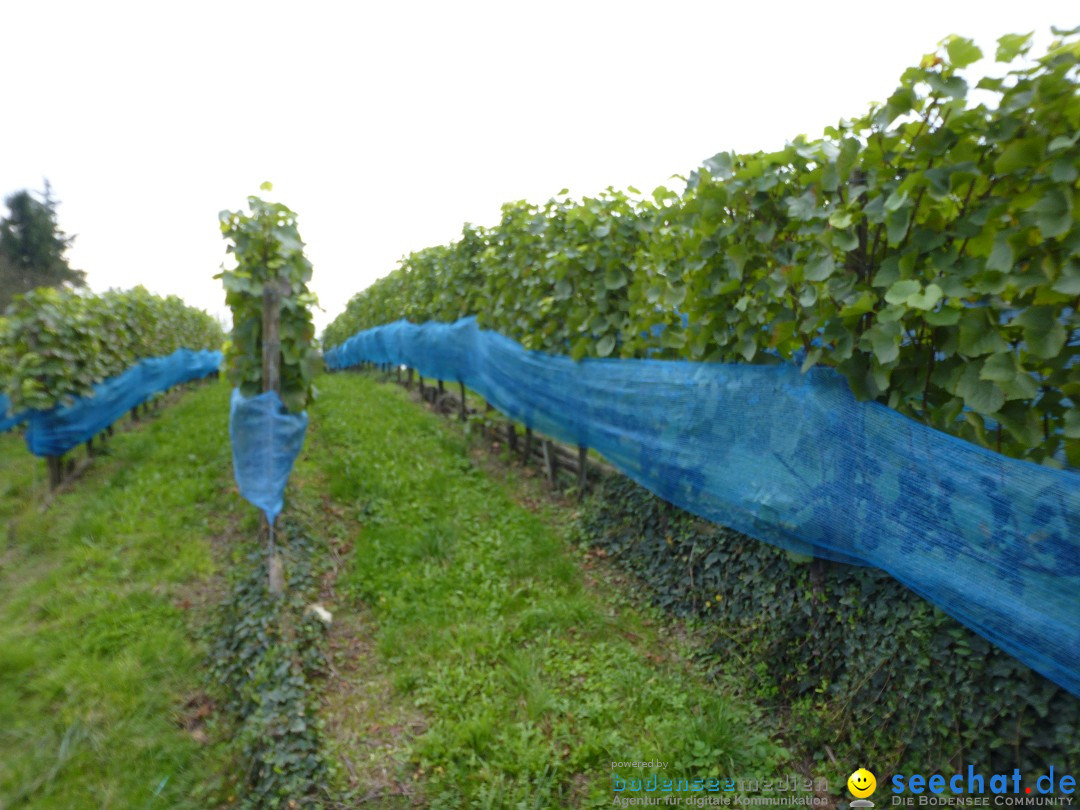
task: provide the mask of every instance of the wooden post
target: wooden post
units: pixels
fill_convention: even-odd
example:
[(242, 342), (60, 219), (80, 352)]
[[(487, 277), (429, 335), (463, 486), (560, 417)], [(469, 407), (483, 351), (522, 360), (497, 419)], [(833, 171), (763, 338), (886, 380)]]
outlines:
[(406, 387), (408, 390), (412, 390), (413, 380), (413, 375), (414, 373), (412, 368), (408, 366), (407, 371)]
[(465, 387), (463, 383), (459, 381), (460, 393), (461, 400), (460, 403), (460, 421), (465, 422), (467, 418), (466, 405), (466, 398)]
[(532, 450), (533, 435), (531, 427), (526, 427), (524, 449), (522, 458), (523, 460), (523, 464), (527, 465), (530, 459)]
[(579, 501), (583, 499), (586, 484), (587, 474), (587, 447), (584, 445), (578, 445), (578, 463), (579, 467), (578, 472), (577, 493), (577, 497)]
[[(262, 335), (262, 376), (264, 392), (275, 391), (280, 395), (281, 386), (280, 373), (281, 362), (280, 325), (281, 282), (275, 279), (264, 284)], [(283, 562), (272, 541), (270, 547), (268, 586), (271, 594), (280, 595), (284, 590)], [(261, 522), (266, 527), (268, 542), (272, 540), (275, 527), (263, 515)]]
[(50, 490), (54, 490), (58, 488), (62, 482), (63, 474), (62, 456), (47, 456), (46, 460), (49, 477)]
[(264, 392), (275, 391), (280, 392), (280, 289), (276, 283), (271, 282), (264, 285), (262, 337), (262, 375)]
[(542, 443), (543, 457), (546, 475), (550, 484), (551, 488), (555, 488), (557, 480), (557, 466), (554, 448), (550, 440), (544, 440)]
[(517, 452), (518, 446), (516, 426), (511, 422), (507, 422), (507, 435), (508, 445), (512, 454)]

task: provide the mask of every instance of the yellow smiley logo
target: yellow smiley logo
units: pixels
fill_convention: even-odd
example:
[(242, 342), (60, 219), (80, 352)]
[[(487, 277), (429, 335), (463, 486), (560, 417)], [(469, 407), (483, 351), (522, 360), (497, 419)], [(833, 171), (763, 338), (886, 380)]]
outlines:
[(865, 798), (871, 795), (876, 789), (876, 779), (873, 773), (864, 768), (860, 768), (851, 774), (847, 782), (849, 790), (856, 798)]

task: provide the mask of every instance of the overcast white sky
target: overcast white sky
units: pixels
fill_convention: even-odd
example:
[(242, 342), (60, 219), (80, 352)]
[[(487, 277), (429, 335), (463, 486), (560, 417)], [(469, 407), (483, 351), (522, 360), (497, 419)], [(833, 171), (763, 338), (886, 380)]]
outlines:
[(776, 149), (798, 133), (819, 136), (824, 126), (858, 114), (893, 91), (900, 73), (951, 32), (973, 37), (991, 57), (997, 35), (1036, 30), (1041, 46), (1049, 41), (1049, 26), (1072, 27), (1080, 21), (1077, 2), (912, 0), (905, 2), (623, 2), (536, 0), (530, 2), (210, 3), (0, 2), (0, 49), (3, 70), (0, 123), (0, 196), (50, 180), (60, 201), (60, 226), (78, 237), (69, 257), (95, 290), (143, 284), (159, 294), (174, 293), (215, 314), (226, 312), (220, 282), (212, 280), (225, 256), (216, 216), (222, 208), (240, 208), (265, 179), (275, 183), (272, 196), (296, 210), (315, 273), (312, 285), (326, 311), (316, 314), (320, 329), (341, 310), (351, 295), (386, 273), (409, 251), (455, 239), (463, 222), (494, 223), (503, 202), (516, 199), (544, 200), (567, 186), (575, 196), (633, 184), (645, 192), (721, 150)]

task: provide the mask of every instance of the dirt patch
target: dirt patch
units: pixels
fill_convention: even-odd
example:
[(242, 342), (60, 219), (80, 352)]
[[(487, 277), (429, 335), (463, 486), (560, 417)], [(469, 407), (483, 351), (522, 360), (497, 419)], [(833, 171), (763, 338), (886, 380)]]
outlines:
[(173, 606), (189, 614), (189, 625), (196, 634), (199, 628), (207, 627), (211, 623), (213, 610), (224, 600), (228, 589), (228, 578), (226, 573), (232, 566), (229, 556), (241, 538), (239, 514), (231, 514), (225, 527), (222, 531), (207, 538), (214, 563), (214, 572), (207, 576), (170, 588)]
[(399, 698), (388, 671), (375, 650), (374, 627), (364, 615), (363, 606), (343, 606), (335, 616), (328, 642), (330, 670), (324, 686), (322, 715), (326, 720), (326, 736), (334, 758), (341, 763), (349, 797), (347, 807), (363, 806), (427, 807), (420, 784), (412, 778), (406, 756), (410, 742), (428, 729), (424, 716)]
[(216, 710), (216, 704), (208, 695), (200, 691), (190, 696), (175, 719), (176, 723), (189, 734), (197, 742), (201, 744), (207, 744), (210, 738), (206, 728), (207, 723)]
[[(428, 806), (420, 781), (415, 779), (406, 755), (412, 741), (427, 730), (427, 720), (394, 688), (393, 673), (381, 659), (376, 648), (377, 627), (363, 603), (336, 590), (338, 576), (347, 566), (363, 528), (350, 511), (328, 495), (325, 473), (311, 467), (295, 468), (290, 510), (309, 526), (318, 526), (325, 539), (329, 563), (319, 583), (321, 604), (333, 614), (325, 644), (327, 673), (319, 686), (325, 757), (337, 771), (332, 788), (335, 803), (326, 805), (339, 810), (359, 808), (407, 808)], [(306, 453), (315, 458), (322, 439), (317, 421), (309, 429)]]

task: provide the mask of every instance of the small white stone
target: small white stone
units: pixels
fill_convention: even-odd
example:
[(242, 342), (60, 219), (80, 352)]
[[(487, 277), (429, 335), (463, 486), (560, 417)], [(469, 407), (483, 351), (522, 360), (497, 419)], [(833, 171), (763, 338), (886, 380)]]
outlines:
[(332, 613), (319, 604), (313, 603), (307, 607), (307, 611), (315, 614), (320, 621), (327, 625), (331, 624), (332, 618)]

